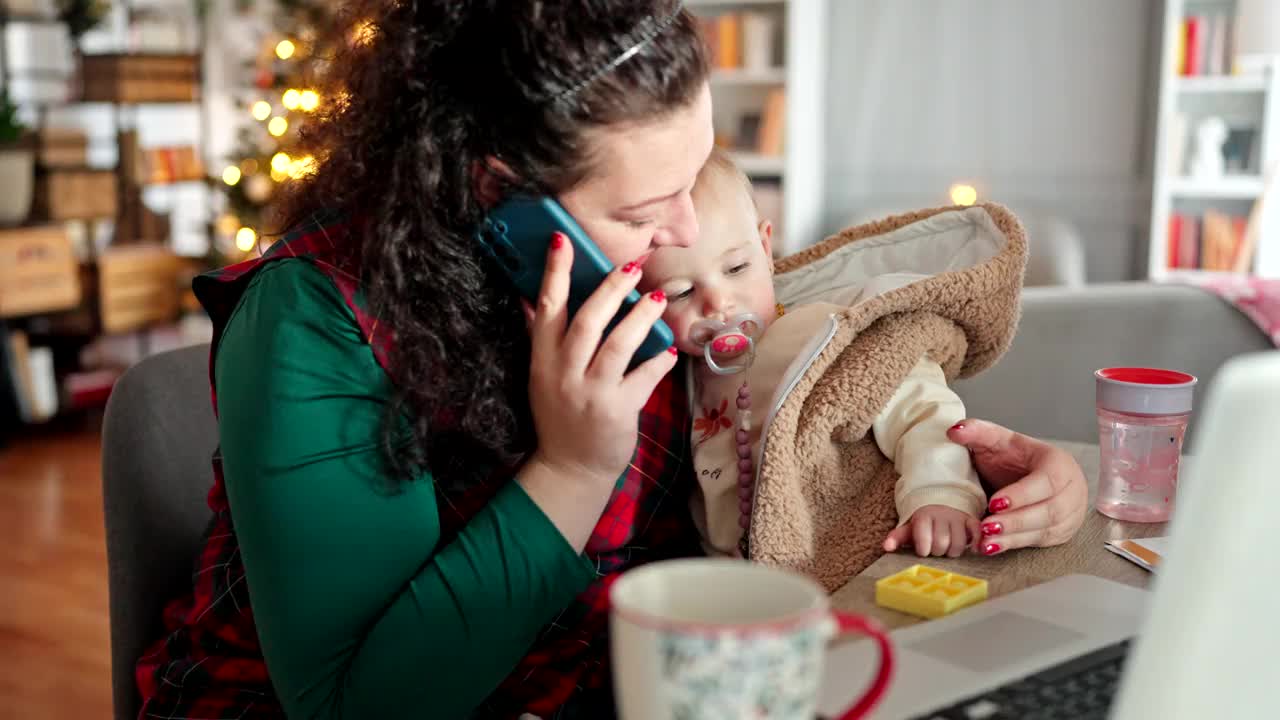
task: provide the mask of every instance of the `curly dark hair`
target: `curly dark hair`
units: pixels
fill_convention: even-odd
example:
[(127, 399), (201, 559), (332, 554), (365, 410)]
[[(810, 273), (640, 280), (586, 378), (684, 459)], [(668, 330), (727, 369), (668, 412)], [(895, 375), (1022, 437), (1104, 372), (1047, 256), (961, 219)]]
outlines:
[[(341, 98), (302, 138), (319, 162), (317, 172), (290, 188), (277, 207), (277, 218), (300, 220), (328, 207), (362, 219), (353, 225), (347, 239), (359, 256), (370, 310), (395, 333), (391, 362), (395, 396), (384, 427), (385, 452), (399, 478), (430, 470), (438, 480), (465, 482), (532, 449), (535, 443), (527, 399), (529, 344), (519, 303), (506, 276), (478, 248), (471, 235), (484, 210), (474, 192), (473, 169), (495, 156), (517, 174), (519, 189), (557, 195), (592, 174), (592, 159), (583, 134), (591, 128), (660, 119), (692, 104), (708, 77), (708, 62), (695, 18), (671, 0), (385, 0), (355, 4), (349, 18), (373, 21), (372, 40), (351, 45), (332, 60), (323, 81), (327, 97)], [(610, 67), (643, 30), (675, 13), (675, 18), (626, 62)]]

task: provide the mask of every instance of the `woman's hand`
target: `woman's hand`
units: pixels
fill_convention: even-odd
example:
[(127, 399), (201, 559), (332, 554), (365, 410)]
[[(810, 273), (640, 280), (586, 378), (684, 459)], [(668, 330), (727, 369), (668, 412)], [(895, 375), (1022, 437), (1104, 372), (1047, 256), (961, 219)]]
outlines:
[(627, 372), (632, 357), (667, 305), (662, 292), (648, 293), (600, 343), (604, 330), (638, 282), (642, 271), (637, 263), (628, 263), (612, 271), (569, 321), (568, 303), (573, 247), (559, 232), (551, 241), (541, 295), (528, 323), (531, 335), (530, 401), (537, 437), (537, 449), (518, 478), (529, 494), (577, 549), (583, 548), (620, 474), (628, 467), (638, 440), (638, 415), (663, 377), (672, 369), (677, 359), (675, 352), (663, 352)]
[(994, 492), (989, 502), (989, 514), (981, 520), (982, 537), (977, 549), (990, 556), (1011, 549), (1032, 546), (1049, 546), (1068, 542), (1083, 523), (1088, 506), (1088, 489), (1082, 470), (1069, 453), (1045, 442), (1014, 432), (996, 424), (967, 418), (947, 431), (950, 440), (968, 448), (979, 476)]

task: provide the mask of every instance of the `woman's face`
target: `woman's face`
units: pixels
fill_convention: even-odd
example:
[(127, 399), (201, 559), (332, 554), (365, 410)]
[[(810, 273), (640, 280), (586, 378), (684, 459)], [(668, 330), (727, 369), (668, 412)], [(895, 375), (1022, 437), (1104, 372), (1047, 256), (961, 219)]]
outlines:
[(710, 89), (705, 85), (692, 103), (656, 122), (644, 125), (613, 126), (588, 132), (593, 173), (575, 187), (559, 196), (558, 201), (576, 220), (615, 266), (646, 257), (654, 248), (667, 245), (690, 246), (699, 233), (690, 195), (696, 176), (712, 150), (713, 137)]

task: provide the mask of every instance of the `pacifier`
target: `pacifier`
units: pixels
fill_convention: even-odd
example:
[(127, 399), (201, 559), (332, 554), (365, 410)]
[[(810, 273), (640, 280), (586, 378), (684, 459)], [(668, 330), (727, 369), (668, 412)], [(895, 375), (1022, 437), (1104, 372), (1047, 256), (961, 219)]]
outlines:
[[(754, 313), (747, 312), (732, 316), (724, 320), (710, 318), (697, 322), (691, 330), (691, 340), (703, 346), (704, 359), (709, 369), (716, 374), (725, 375), (738, 373), (750, 367), (755, 357), (755, 339), (760, 334), (763, 324), (759, 316)], [(716, 362), (714, 355), (732, 359), (732, 364), (722, 365)]]

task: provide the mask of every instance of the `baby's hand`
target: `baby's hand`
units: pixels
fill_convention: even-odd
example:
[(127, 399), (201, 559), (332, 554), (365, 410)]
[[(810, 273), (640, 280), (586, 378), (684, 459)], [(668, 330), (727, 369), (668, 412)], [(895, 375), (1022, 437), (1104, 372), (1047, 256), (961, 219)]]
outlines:
[(974, 517), (962, 511), (944, 505), (925, 505), (915, 511), (909, 521), (891, 531), (884, 542), (883, 547), (886, 552), (893, 552), (904, 545), (912, 544), (919, 557), (940, 556), (959, 557), (973, 540), (980, 537), (979, 521)]

